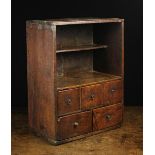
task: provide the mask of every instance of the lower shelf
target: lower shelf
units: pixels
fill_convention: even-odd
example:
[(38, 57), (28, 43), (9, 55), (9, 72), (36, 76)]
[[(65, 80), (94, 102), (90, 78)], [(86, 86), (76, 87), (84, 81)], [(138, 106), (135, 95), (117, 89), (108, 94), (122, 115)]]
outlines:
[(106, 81), (113, 80), (121, 79), (121, 76), (117, 76), (94, 71), (88, 71), (90, 72), (86, 71), (88, 72), (73, 72), (67, 73), (62, 76), (58, 76), (57, 79), (57, 89), (60, 90), (66, 89), (68, 88), (72, 88), (80, 86), (84, 86), (89, 84), (93, 84)]

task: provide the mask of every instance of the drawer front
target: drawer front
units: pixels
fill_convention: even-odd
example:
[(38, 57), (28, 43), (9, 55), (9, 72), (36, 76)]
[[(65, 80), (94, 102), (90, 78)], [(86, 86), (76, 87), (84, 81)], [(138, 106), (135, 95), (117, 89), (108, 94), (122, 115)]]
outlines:
[(57, 136), (58, 140), (66, 139), (72, 137), (88, 133), (92, 131), (92, 112), (88, 111), (87, 112), (83, 112), (76, 114), (66, 116), (62, 117), (61, 116), (58, 120), (58, 132)]
[(80, 89), (78, 88), (74, 88), (76, 89), (71, 89), (60, 91), (58, 93), (58, 115), (62, 115), (63, 114), (72, 112), (76, 111), (80, 109)]
[(89, 109), (89, 108), (103, 104), (103, 85), (99, 84), (95, 84), (97, 85), (94, 85), (82, 87), (81, 96), (81, 105), (82, 109)]
[(113, 105), (101, 108), (95, 109), (93, 111), (93, 131), (99, 130), (109, 127), (113, 126), (121, 122), (122, 120), (122, 104), (117, 104)]
[(112, 81), (104, 83), (104, 105), (108, 105), (122, 102), (122, 80), (115, 80), (117, 81)]

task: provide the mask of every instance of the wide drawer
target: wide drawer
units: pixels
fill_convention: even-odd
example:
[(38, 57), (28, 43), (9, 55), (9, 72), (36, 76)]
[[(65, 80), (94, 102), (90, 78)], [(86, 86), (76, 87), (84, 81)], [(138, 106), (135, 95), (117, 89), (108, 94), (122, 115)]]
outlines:
[(108, 105), (122, 102), (122, 80), (117, 80), (115, 81), (111, 81), (104, 83), (104, 105)]
[(93, 131), (99, 130), (109, 127), (113, 126), (121, 122), (122, 120), (122, 104), (114, 104), (116, 105), (106, 106), (108, 107), (98, 108), (93, 110)]
[(92, 131), (92, 112), (90, 111), (86, 111), (88, 112), (83, 112), (76, 114), (66, 116), (62, 117), (61, 116), (58, 120), (58, 132), (57, 136), (58, 140), (60, 140), (76, 136), (88, 133)]
[(82, 109), (89, 109), (89, 108), (97, 106), (103, 104), (103, 85), (101, 84), (95, 84), (97, 85), (93, 85), (82, 87), (81, 96), (81, 105)]
[(74, 88), (76, 89), (71, 89), (60, 91), (58, 93), (58, 103), (57, 107), (58, 111), (58, 115), (60, 115), (64, 114), (69, 113), (80, 110), (80, 89), (78, 88)]

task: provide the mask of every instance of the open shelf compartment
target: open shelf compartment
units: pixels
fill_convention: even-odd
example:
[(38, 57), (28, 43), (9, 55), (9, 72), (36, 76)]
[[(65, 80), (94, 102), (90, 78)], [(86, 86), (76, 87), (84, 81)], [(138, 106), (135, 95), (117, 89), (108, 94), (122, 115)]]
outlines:
[(87, 85), (112, 80), (120, 79), (123, 75), (122, 58), (123, 60), (122, 49), (122, 30), (121, 23), (106, 23), (100, 24), (66, 25), (57, 26), (56, 33), (57, 39), (56, 37), (57, 43), (56, 57), (57, 75), (57, 88), (58, 90)]

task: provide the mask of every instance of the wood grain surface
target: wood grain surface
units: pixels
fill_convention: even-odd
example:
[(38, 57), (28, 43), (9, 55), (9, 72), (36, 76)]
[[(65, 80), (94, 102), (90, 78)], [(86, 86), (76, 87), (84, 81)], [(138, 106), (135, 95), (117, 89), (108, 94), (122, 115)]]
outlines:
[(113, 126), (121, 122), (122, 120), (122, 111), (123, 109), (122, 104), (116, 104), (114, 105), (108, 106), (100, 108), (94, 109), (93, 112), (93, 129), (94, 131), (103, 129), (107, 127)]
[(93, 85), (82, 87), (81, 92), (81, 105), (82, 109), (87, 109), (100, 105), (102, 105), (103, 101), (103, 85), (101, 84), (95, 84), (97, 85)]
[(57, 146), (53, 146), (43, 139), (39, 137), (37, 137), (29, 130), (28, 125), (28, 114), (23, 110), (17, 110), (12, 113), (12, 155), (87, 155), (85, 154), (92, 155), (143, 155), (143, 128), (142, 107), (125, 107), (124, 117), (124, 121), (121, 128), (119, 128), (107, 132), (103, 132), (99, 134), (89, 137), (61, 145)]
[[(29, 124), (32, 129), (37, 132), (47, 137), (49, 137), (54, 138), (55, 136), (55, 111), (55, 101), (56, 103), (55, 95), (56, 91), (55, 86), (55, 77), (56, 73), (55, 66), (56, 65), (55, 60), (56, 55), (55, 54), (55, 36), (56, 30), (55, 32), (56, 27), (53, 26), (51, 31), (51, 27), (47, 27), (43, 29), (42, 28), (41, 26), (27, 22), (26, 30), (27, 34), (27, 70), (28, 86), (28, 90)], [(50, 62), (53, 60), (53, 63)]]
[(62, 117), (59, 118), (57, 123), (58, 125), (58, 132), (57, 139), (60, 140), (76, 136), (88, 133), (92, 131), (92, 112), (90, 111), (86, 111), (88, 112), (83, 112), (76, 114), (66, 116)]
[(44, 20), (33, 20), (30, 22), (37, 23), (48, 24), (59, 25), (63, 25), (78, 24), (86, 24), (101, 23), (112, 23), (125, 21), (123, 19), (115, 18), (75, 18), (77, 19), (73, 18), (66, 18), (64, 19), (51, 19), (44, 21), (46, 20), (42, 21)]
[(122, 80), (114, 80), (116, 81), (105, 82), (104, 85), (104, 105), (114, 104), (122, 102), (122, 95), (123, 97), (122, 92), (123, 91), (122, 88), (123, 88), (122, 85)]
[(74, 88), (76, 89), (70, 89), (62, 91), (59, 91), (58, 94), (58, 103), (57, 107), (58, 105), (57, 111), (58, 109), (58, 115), (67, 114), (65, 113), (70, 113), (80, 110), (80, 89), (78, 88)]

